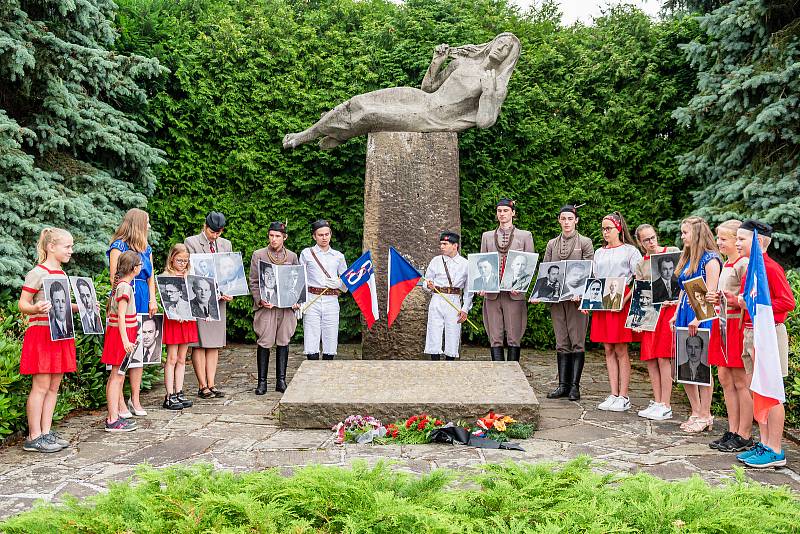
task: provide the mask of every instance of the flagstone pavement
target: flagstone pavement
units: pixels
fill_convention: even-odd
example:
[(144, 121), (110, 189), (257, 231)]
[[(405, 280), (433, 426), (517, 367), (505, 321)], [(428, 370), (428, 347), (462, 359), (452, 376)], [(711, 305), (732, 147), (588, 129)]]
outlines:
[[(541, 404), (541, 423), (533, 438), (521, 441), (524, 452), (479, 449), (439, 444), (407, 446), (335, 445), (332, 432), (321, 430), (280, 430), (274, 413), (281, 394), (274, 392), (274, 361), (270, 368), (270, 392), (264, 396), (254, 396), (255, 366), (252, 346), (233, 346), (221, 352), (218, 386), (228, 394), (224, 399), (202, 400), (191, 395), (195, 406), (177, 413), (159, 408), (163, 394), (160, 386), (142, 396), (149, 416), (137, 419), (139, 431), (114, 435), (103, 431), (103, 411), (75, 414), (59, 424), (57, 430), (72, 443), (69, 448), (51, 455), (24, 452), (18, 441), (0, 449), (0, 517), (5, 517), (30, 508), (38, 499), (57, 502), (66, 493), (81, 498), (104, 490), (110, 482), (124, 480), (133, 475), (137, 465), (146, 462), (156, 467), (207, 461), (221, 469), (236, 471), (276, 468), (287, 474), (300, 465), (317, 464), (346, 466), (359, 459), (372, 464), (382, 459), (394, 461), (394, 468), (422, 474), (436, 468), (471, 469), (485, 463), (506, 461), (561, 462), (586, 454), (596, 459), (600, 470), (627, 472), (647, 472), (665, 479), (681, 479), (696, 475), (715, 484), (734, 476), (735, 456), (712, 451), (706, 443), (725, 430), (725, 420), (717, 420), (713, 433), (686, 435), (677, 426), (686, 418), (687, 406), (684, 394), (676, 388), (673, 398), (676, 415), (673, 421), (653, 422), (638, 417), (635, 412), (646, 405), (651, 394), (645, 368), (637, 362), (634, 367), (631, 396), (633, 408), (628, 414), (597, 411), (596, 406), (608, 393), (603, 355), (595, 352), (587, 356), (582, 401), (548, 400), (546, 394), (555, 384), (555, 368), (553, 354), (524, 350), (521, 364)], [(764, 484), (786, 485), (800, 492), (800, 447), (787, 444), (788, 467), (763, 471), (747, 470), (746, 475)], [(301, 345), (291, 347), (289, 378), (303, 358)], [(464, 359), (487, 359), (486, 349), (466, 348)], [(359, 345), (340, 346), (341, 358), (358, 358)], [(187, 392), (197, 392), (191, 366), (187, 366)]]

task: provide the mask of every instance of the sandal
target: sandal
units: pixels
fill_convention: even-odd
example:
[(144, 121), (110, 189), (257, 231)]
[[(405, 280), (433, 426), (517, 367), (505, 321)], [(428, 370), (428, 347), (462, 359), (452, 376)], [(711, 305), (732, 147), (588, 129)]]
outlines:
[(203, 387), (198, 389), (198, 397), (205, 399), (209, 399), (214, 397), (215, 396), (213, 392), (210, 388), (206, 387)]
[(713, 426), (713, 417), (709, 419), (705, 419), (697, 418), (690, 424), (686, 426), (683, 430), (688, 433), (698, 433), (702, 432), (706, 430), (711, 430)]
[(219, 390), (214, 386), (210, 386), (208, 389), (210, 390), (215, 398), (221, 398), (225, 396), (224, 392), (223, 392)]
[(682, 430), (686, 430), (689, 426), (694, 424), (694, 422), (700, 417), (693, 415), (691, 415), (687, 420), (680, 424), (681, 431)]

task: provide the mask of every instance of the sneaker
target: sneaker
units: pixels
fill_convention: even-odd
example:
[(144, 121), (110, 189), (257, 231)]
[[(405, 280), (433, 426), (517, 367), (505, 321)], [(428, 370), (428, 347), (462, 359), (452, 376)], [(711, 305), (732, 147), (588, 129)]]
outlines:
[(600, 403), (597, 407), (600, 410), (610, 410), (611, 406), (616, 402), (617, 397), (613, 395), (609, 395), (604, 401)]
[(751, 456), (757, 454), (763, 446), (760, 442), (756, 443), (754, 447), (737, 455), (736, 457), (739, 461), (743, 462)]
[(753, 437), (746, 439), (735, 433), (731, 439), (722, 443), (718, 447), (719, 452), (740, 452), (745, 451), (753, 447)]
[(165, 397), (162, 407), (169, 410), (182, 410), (184, 406), (178, 399), (176, 394), (172, 394)]
[(62, 450), (63, 447), (52, 441), (45, 439), (45, 435), (41, 435), (36, 438), (31, 440), (26, 440), (23, 445), (23, 450), (31, 452), (53, 453)]
[(778, 454), (772, 449), (763, 445), (758, 452), (748, 457), (744, 461), (745, 465), (752, 468), (782, 467), (786, 465), (785, 451), (782, 449)]
[(631, 408), (631, 404), (629, 398), (622, 396), (617, 396), (613, 404), (607, 409), (610, 411), (621, 412), (629, 410)]
[(657, 404), (654, 400), (650, 400), (648, 406), (645, 408), (637, 412), (637, 415), (641, 417), (648, 418), (649, 414), (653, 411), (654, 406)]
[(193, 406), (193, 401), (190, 400), (185, 397), (183, 390), (180, 390), (176, 395), (178, 400), (182, 403), (184, 408), (188, 408)]
[(105, 426), (105, 432), (128, 432), (136, 430), (137, 426), (135, 422), (121, 417), (115, 421), (110, 423), (106, 421)]
[(50, 442), (55, 443), (61, 447), (61, 448), (65, 448), (69, 446), (69, 442), (61, 437), (53, 431), (43, 435), (44, 439), (48, 440)]
[(721, 437), (713, 441), (708, 444), (711, 449), (717, 450), (721, 444), (728, 441), (738, 434), (736, 434), (729, 431), (726, 431)]
[(671, 407), (664, 406), (664, 404), (658, 403), (651, 413), (649, 414), (648, 418), (652, 420), (661, 421), (672, 419), (673, 415)]

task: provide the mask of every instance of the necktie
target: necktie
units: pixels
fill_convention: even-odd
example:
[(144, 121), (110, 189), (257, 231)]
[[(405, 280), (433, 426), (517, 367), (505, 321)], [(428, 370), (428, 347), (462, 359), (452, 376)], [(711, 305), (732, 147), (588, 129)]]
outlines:
[(210, 251), (211, 253), (215, 253), (216, 252), (216, 248), (214, 242), (211, 242), (210, 245)]

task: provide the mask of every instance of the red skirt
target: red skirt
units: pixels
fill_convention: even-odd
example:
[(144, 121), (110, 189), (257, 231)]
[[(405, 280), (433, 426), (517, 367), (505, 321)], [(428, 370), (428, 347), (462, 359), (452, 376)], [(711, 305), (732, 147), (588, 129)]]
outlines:
[[(638, 336), (634, 336), (633, 331), (625, 326), (631, 303), (630, 298), (619, 312), (607, 311), (596, 311), (592, 312), (590, 337), (591, 342), (602, 343), (628, 343), (638, 340)], [(625, 294), (628, 294), (630, 288), (626, 288)]]
[(720, 323), (718, 319), (713, 322), (711, 335), (712, 346), (716, 345), (718, 350), (709, 350), (709, 364), (723, 367), (736, 368), (743, 368), (744, 364), (742, 359), (743, 347), (743, 339), (744, 331), (740, 328), (741, 318), (727, 318), (726, 331), (727, 338), (726, 343), (728, 349), (724, 352), (727, 356), (727, 361), (725, 361), (725, 357), (722, 352), (722, 338), (720, 334)]
[(164, 316), (164, 322), (163, 343), (166, 345), (175, 345), (193, 343), (198, 343), (198, 334), (196, 321), (182, 321), (172, 320)]
[[(108, 326), (106, 330), (103, 351), (101, 359), (101, 363), (115, 366), (119, 366), (122, 362), (125, 355), (125, 351), (120, 334), (118, 326)], [(127, 327), (127, 333), (129, 341), (135, 341), (137, 337), (137, 326)]]
[(672, 358), (673, 333), (670, 327), (670, 322), (678, 307), (674, 305), (669, 306), (662, 306), (661, 310), (655, 331), (651, 332), (646, 331), (642, 332), (640, 352), (640, 360), (644, 361), (659, 358)]
[(33, 324), (27, 328), (24, 335), (20, 363), (20, 374), (24, 375), (45, 374), (58, 374), (76, 371), (76, 347), (74, 339), (67, 339), (52, 341), (48, 324)]

